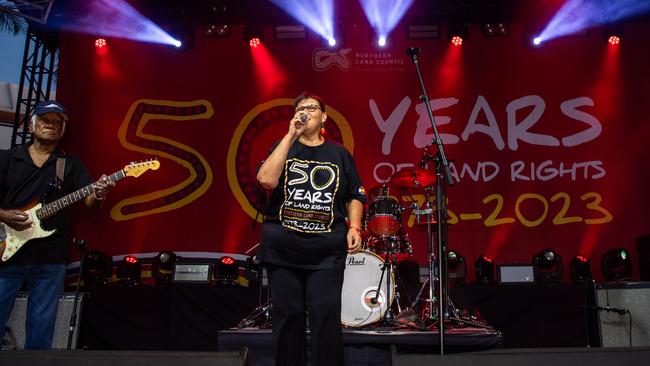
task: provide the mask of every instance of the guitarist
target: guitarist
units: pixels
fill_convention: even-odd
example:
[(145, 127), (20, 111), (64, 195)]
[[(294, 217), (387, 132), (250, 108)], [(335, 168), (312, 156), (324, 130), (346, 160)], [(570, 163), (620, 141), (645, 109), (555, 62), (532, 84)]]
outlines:
[[(0, 208), (0, 221), (16, 230), (24, 230), (35, 224), (24, 211), (12, 207), (30, 208), (29, 202), (41, 196), (41, 201), (50, 202), (92, 183), (89, 173), (79, 159), (64, 152), (58, 145), (64, 134), (68, 117), (65, 109), (60, 103), (51, 100), (41, 102), (36, 107), (29, 127), (34, 139), (31, 144), (0, 152)], [(43, 228), (48, 230), (57, 229), (56, 233), (47, 237), (30, 240), (9, 260), (0, 264), (0, 334), (3, 334), (17, 294), (24, 283), (29, 293), (26, 318), (26, 336), (25, 349), (51, 349), (60, 293), (64, 282), (67, 259), (68, 228), (70, 219), (69, 208), (60, 211), (53, 216), (42, 221)], [(107, 193), (115, 184), (104, 175), (93, 186), (96, 192), (83, 200), (86, 207), (93, 209), (99, 209)]]

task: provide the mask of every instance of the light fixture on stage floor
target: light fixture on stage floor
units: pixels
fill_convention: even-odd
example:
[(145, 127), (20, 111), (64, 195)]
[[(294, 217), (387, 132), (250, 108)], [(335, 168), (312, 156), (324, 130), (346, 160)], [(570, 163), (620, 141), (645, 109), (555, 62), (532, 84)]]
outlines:
[(465, 281), (467, 271), (466, 266), (465, 257), (455, 250), (448, 250), (447, 256), (448, 258), (447, 262), (448, 274), (448, 278), (456, 283), (461, 283)]
[(394, 44), (394, 40), (392, 36), (390, 35), (379, 35), (377, 34), (373, 31), (371, 31), (369, 36), (370, 40), (370, 46), (378, 49), (391, 48)]
[(263, 27), (260, 25), (251, 25), (249, 24), (244, 27), (243, 35), (244, 41), (248, 43), (249, 47), (256, 48), (261, 44), (264, 39)]
[(551, 249), (548, 248), (541, 251), (537, 254), (533, 256), (532, 261), (535, 276), (535, 280), (539, 283), (560, 282), (563, 272), (563, 268), (561, 256)]
[(87, 252), (84, 256), (84, 267), (82, 273), (82, 279), (86, 288), (106, 285), (109, 281), (112, 275), (113, 264), (112, 259), (109, 255), (102, 251), (98, 250), (94, 250)]
[(157, 286), (170, 284), (174, 266), (177, 260), (177, 256), (174, 252), (169, 250), (165, 250), (160, 252), (153, 258), (151, 270), (152, 277), (153, 277)]
[(239, 270), (238, 266), (233, 257), (227, 256), (223, 256), (216, 262), (213, 274), (217, 284), (224, 285), (234, 285), (236, 284), (235, 280), (239, 277)]
[(117, 277), (121, 285), (132, 287), (138, 285), (140, 281), (141, 277), (142, 268), (142, 264), (137, 257), (130, 255), (126, 255), (117, 265)]
[(602, 270), (603, 274), (608, 281), (617, 281), (622, 279), (631, 277), (632, 273), (632, 263), (628, 253), (624, 248), (612, 248), (602, 255)]
[(494, 283), (495, 267), (493, 259), (490, 258), (482, 254), (475, 262), (475, 270), (476, 278), (477, 282), (484, 284), (490, 284)]
[(570, 275), (573, 283), (580, 284), (588, 283), (592, 279), (591, 272), (591, 265), (589, 259), (583, 256), (577, 255), (569, 262)]

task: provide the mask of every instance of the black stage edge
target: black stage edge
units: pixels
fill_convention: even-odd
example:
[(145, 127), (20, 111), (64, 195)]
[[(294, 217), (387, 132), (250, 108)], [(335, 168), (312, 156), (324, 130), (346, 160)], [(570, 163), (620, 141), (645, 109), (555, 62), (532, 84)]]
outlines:
[(584, 365), (595, 366), (608, 366), (612, 365), (629, 366), (638, 366), (647, 365), (650, 358), (650, 348), (645, 347), (631, 348), (583, 348), (526, 349), (491, 350), (483, 352), (441, 355), (401, 354), (397, 351), (392, 352), (390, 366), (475, 366), (510, 366), (533, 365), (566, 366)]
[[(345, 352), (345, 364), (352, 366), (371, 366), (390, 365), (391, 347), (395, 348), (397, 352), (417, 352), (434, 353), (439, 352), (439, 333), (435, 331), (421, 331), (409, 329), (397, 329), (385, 330), (378, 328), (374, 329), (344, 329), (343, 333)], [(250, 364), (254, 366), (273, 365), (272, 338), (272, 330), (267, 328), (245, 328), (239, 329), (234, 328), (218, 332), (218, 351), (234, 351), (247, 346)], [(475, 328), (460, 328), (456, 329), (448, 329), (445, 334), (445, 352), (464, 352), (491, 349), (501, 347), (503, 343), (503, 338), (500, 332), (491, 329)], [(307, 341), (309, 345), (310, 338), (308, 333)]]
[(0, 365), (23, 366), (155, 366), (245, 366), (249, 365), (246, 348), (233, 352), (178, 352), (172, 351), (168, 352), (160, 351), (92, 351), (76, 350), (72, 351), (54, 350), (46, 351), (36, 350), (0, 351)]

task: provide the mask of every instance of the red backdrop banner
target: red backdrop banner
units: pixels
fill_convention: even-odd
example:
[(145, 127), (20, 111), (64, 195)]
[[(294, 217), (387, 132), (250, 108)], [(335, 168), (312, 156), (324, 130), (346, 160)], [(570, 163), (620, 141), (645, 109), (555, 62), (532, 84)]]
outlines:
[[(451, 47), (445, 39), (408, 41), (402, 29), (393, 33), (393, 46), (379, 51), (368, 43), (368, 28), (348, 33), (344, 47), (337, 50), (326, 50), (316, 37), (293, 42), (274, 40), (269, 28), (262, 48), (252, 49), (242, 41), (241, 29), (235, 28), (230, 38), (204, 38), (198, 30), (193, 48), (182, 53), (166, 46), (111, 39), (101, 54), (86, 35), (63, 34), (61, 44), (58, 96), (70, 111), (71, 120), (65, 140), (66, 148), (83, 159), (94, 176), (114, 171), (128, 163), (157, 156), (161, 169), (121, 181), (100, 212), (76, 216), (74, 236), (86, 238), (92, 247), (116, 254), (157, 252), (164, 249), (185, 252), (241, 253), (258, 241), (259, 226), (253, 229), (258, 192), (255, 188), (255, 168), (273, 142), (285, 133), (292, 112), (291, 99), (305, 89), (323, 96), (328, 106), (327, 136), (344, 144), (353, 154), (367, 191), (402, 169), (419, 165), (424, 147), (432, 142), (433, 132), (423, 103), (413, 63), (404, 51), (408, 47), (420, 47), (419, 63), (455, 182), (448, 190), (449, 246), (465, 255), (470, 266), (481, 253), (494, 258), (497, 263), (530, 263), (532, 255), (544, 248), (557, 249), (566, 263), (577, 254), (592, 258), (594, 274), (599, 278), (601, 253), (612, 247), (625, 247), (636, 259), (635, 238), (650, 232), (647, 208), (649, 202), (648, 143), (650, 135), (649, 80), (650, 51), (647, 45), (650, 26), (631, 25), (621, 46), (611, 48), (596, 31), (588, 37), (569, 37), (552, 41), (539, 48), (523, 46), (518, 26), (512, 26), (508, 37), (485, 38), (473, 27), (463, 47)], [(425, 264), (427, 256), (426, 234), (409, 208), (403, 214), (403, 229), (414, 247), (414, 258)], [(426, 193), (422, 188), (404, 189), (389, 185), (389, 192), (402, 206), (414, 202), (423, 207)]]

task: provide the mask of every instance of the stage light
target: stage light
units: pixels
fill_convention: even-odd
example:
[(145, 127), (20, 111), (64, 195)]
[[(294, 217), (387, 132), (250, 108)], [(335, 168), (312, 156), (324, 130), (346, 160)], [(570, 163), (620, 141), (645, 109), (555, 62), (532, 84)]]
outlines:
[(250, 47), (255, 48), (260, 46), (264, 38), (263, 30), (262, 26), (258, 25), (246, 25), (243, 32), (244, 40), (248, 43)]
[(211, 25), (207, 25), (204, 31), (204, 36), (211, 38), (214, 37), (225, 37), (230, 35), (231, 27), (227, 24), (209, 24)]
[(475, 263), (475, 270), (476, 278), (477, 282), (484, 284), (490, 284), (494, 283), (495, 268), (493, 259), (490, 258), (482, 254)]
[(556, 282), (560, 282), (563, 272), (563, 268), (561, 256), (551, 249), (548, 248), (541, 251), (537, 254), (533, 256), (532, 261), (535, 276), (535, 280), (540, 283)]
[(183, 52), (192, 49), (194, 45), (195, 37), (195, 32), (192, 27), (184, 26), (178, 26), (171, 29), (170, 33), (173, 37), (172, 45), (178, 50)]
[(171, 279), (175, 262), (176, 264), (177, 256), (173, 251), (166, 250), (160, 252), (153, 258), (151, 270), (152, 276), (154, 279), (157, 286), (171, 284)]
[(341, 45), (341, 38), (335, 33), (334, 16), (334, 0), (307, 1), (293, 0), (271, 0), (271, 2), (284, 10), (296, 20), (320, 36), (324, 41), (329, 42), (334, 39), (337, 44)]
[(619, 45), (624, 35), (624, 30), (622, 25), (617, 23), (611, 23), (606, 25), (603, 29), (603, 36), (607, 41), (610, 45)]
[(359, 0), (368, 21), (375, 33), (372, 43), (381, 48), (385, 47), (391, 43), (387, 38), (402, 18), (413, 2), (413, 0), (394, 1), (392, 0)]
[(537, 46), (541, 44), (542, 42), (542, 38), (538, 36), (539, 37), (535, 37), (532, 39), (532, 43)]
[(106, 39), (102, 38), (97, 38), (94, 43), (95, 47), (99, 48), (103, 48), (107, 46), (107, 42)]
[(591, 279), (591, 265), (589, 259), (583, 256), (577, 255), (569, 261), (570, 274), (572, 281), (577, 284), (580, 283), (588, 283)]
[(229, 256), (224, 256), (219, 259), (216, 264), (213, 272), (214, 278), (217, 282), (217, 284), (224, 285), (234, 285), (238, 284), (234, 281), (239, 277), (239, 269), (237, 264), (233, 258)]
[(82, 273), (82, 277), (85, 287), (93, 287), (106, 285), (109, 281), (112, 275), (113, 264), (112, 259), (109, 255), (102, 251), (98, 250), (92, 250), (84, 255), (84, 261)]
[(504, 23), (501, 22), (497, 23), (486, 23), (481, 25), (481, 30), (482, 34), (486, 37), (502, 37), (508, 35), (508, 26)]
[(332, 47), (336, 46), (337, 42), (336, 43), (336, 39), (332, 38), (329, 38), (327, 42), (328, 42), (328, 45)]
[(631, 277), (632, 273), (632, 263), (628, 253), (624, 248), (612, 248), (602, 255), (602, 270), (603, 274), (608, 281), (617, 281), (622, 279)]
[(123, 260), (118, 263), (117, 268), (117, 277), (120, 283), (121, 284), (130, 287), (138, 285), (141, 278), (142, 266), (141, 262), (134, 256), (130, 255), (126, 255)]
[(448, 261), (447, 259), (448, 278), (451, 280), (455, 280), (458, 282), (463, 282), (466, 277), (466, 266), (465, 257), (461, 255), (455, 250), (449, 250), (447, 254)]
[(467, 23), (461, 22), (455, 22), (449, 25), (449, 39), (451, 43), (455, 46), (461, 46), (468, 37), (469, 33), (469, 28)]

